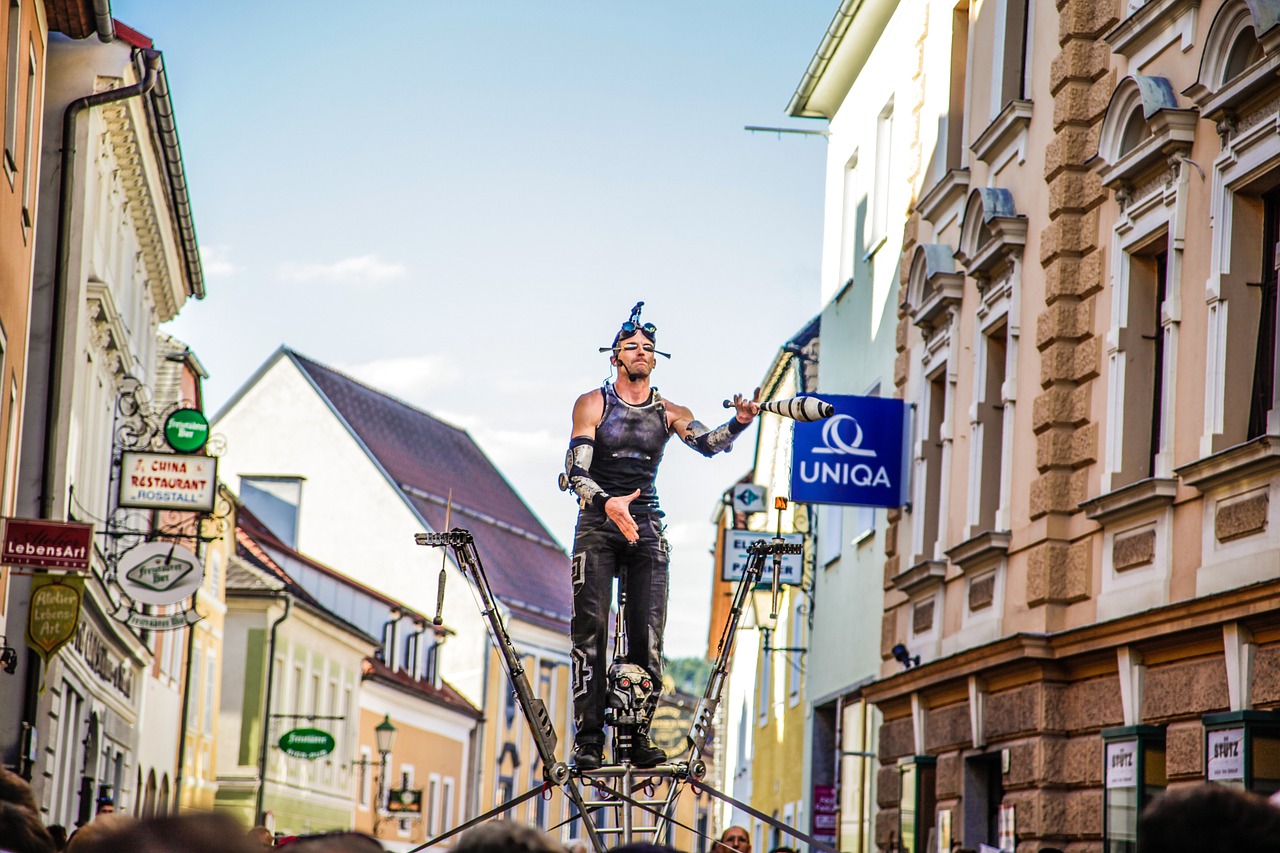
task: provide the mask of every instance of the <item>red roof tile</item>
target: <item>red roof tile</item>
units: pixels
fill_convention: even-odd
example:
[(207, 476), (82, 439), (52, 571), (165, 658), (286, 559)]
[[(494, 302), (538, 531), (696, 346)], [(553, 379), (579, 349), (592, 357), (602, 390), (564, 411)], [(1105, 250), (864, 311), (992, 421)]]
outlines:
[(406, 691), (451, 707), (477, 719), (483, 716), (480, 710), (459, 693), (452, 685), (442, 679), (440, 687), (435, 686), (428, 680), (414, 678), (403, 670), (392, 670), (382, 662), (372, 658), (366, 658), (362, 666), (364, 677), (371, 678), (395, 685)]

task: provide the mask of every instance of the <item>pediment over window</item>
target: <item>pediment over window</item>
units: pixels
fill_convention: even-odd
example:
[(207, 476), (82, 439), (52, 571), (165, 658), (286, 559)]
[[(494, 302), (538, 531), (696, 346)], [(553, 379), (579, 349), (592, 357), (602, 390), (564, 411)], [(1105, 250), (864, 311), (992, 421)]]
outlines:
[(1232, 0), (1221, 7), (1215, 16), (1205, 39), (1197, 82), (1183, 91), (1199, 108), (1203, 117), (1215, 121), (1232, 121), (1261, 95), (1280, 89), (1277, 71), (1280, 67), (1280, 0)]
[(954, 256), (963, 266), (967, 274), (984, 282), (1005, 265), (1019, 259), (1026, 241), (1027, 219), (1016, 212), (1011, 192), (1007, 189), (984, 187), (971, 191), (962, 222), (959, 246)]
[(909, 271), (907, 294), (908, 310), (914, 323), (923, 329), (930, 330), (945, 322), (950, 308), (960, 303), (963, 294), (964, 274), (956, 269), (953, 249), (945, 244), (920, 244), (914, 250)]
[(1101, 125), (1098, 154), (1094, 162), (1104, 185), (1113, 189), (1133, 185), (1139, 178), (1156, 169), (1166, 167), (1169, 161), (1187, 153), (1193, 143), (1198, 116), (1195, 109), (1181, 109), (1171, 84), (1166, 78), (1131, 75), (1120, 82), (1113, 94)]

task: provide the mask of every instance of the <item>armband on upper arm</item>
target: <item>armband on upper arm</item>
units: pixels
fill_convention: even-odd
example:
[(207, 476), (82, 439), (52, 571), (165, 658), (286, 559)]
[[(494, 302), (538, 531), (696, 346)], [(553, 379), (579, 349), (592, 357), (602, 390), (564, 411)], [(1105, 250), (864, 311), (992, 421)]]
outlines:
[(726, 423), (714, 429), (709, 429), (699, 421), (695, 420), (690, 423), (684, 440), (691, 447), (708, 458), (719, 452), (730, 450), (734, 439), (749, 425), (741, 423), (736, 417), (731, 419)]
[(583, 435), (572, 439), (565, 458), (565, 472), (560, 478), (559, 483), (562, 490), (573, 491), (579, 499), (582, 506), (592, 506), (603, 512), (604, 504), (610, 497), (591, 477), (589, 473), (594, 451), (594, 440)]

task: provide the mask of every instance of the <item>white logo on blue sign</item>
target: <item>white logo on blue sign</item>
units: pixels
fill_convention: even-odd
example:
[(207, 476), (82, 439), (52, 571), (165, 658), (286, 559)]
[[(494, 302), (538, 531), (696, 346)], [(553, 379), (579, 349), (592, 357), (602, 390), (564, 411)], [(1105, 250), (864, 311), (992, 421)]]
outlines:
[(823, 399), (831, 403), (837, 412), (825, 421), (796, 424), (794, 429), (791, 489), (793, 499), (801, 502), (886, 507), (901, 507), (903, 490), (904, 406), (902, 401), (889, 398), (823, 394)]

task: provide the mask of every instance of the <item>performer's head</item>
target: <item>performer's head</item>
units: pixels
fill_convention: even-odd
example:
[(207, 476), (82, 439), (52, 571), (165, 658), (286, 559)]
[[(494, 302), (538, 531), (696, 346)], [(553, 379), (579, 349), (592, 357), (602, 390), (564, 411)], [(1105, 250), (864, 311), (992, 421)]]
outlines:
[(654, 369), (657, 353), (656, 346), (656, 326), (651, 323), (641, 323), (640, 316), (644, 302), (638, 302), (632, 309), (629, 319), (621, 324), (610, 348), (611, 354), (611, 364), (618, 368), (620, 374), (625, 372), (630, 380), (634, 382), (649, 376)]

